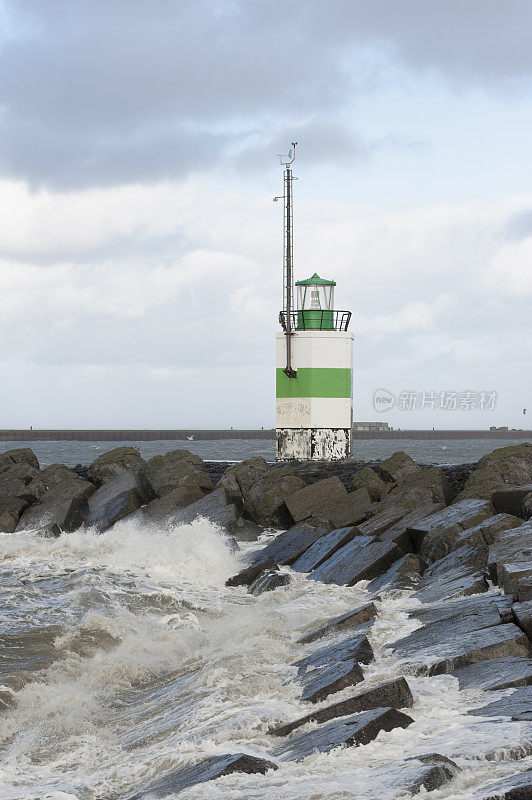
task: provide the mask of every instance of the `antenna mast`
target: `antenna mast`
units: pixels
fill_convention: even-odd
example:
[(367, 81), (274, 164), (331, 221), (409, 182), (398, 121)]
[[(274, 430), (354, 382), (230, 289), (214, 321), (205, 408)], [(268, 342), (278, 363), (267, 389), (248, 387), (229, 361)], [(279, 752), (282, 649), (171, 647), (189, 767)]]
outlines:
[[(284, 193), (283, 198), (285, 202), (284, 214), (283, 255), (283, 312), (285, 324), (287, 362), (284, 371), (289, 378), (297, 378), (297, 372), (292, 368), (291, 359), (292, 313), (294, 293), (293, 268), (293, 216), (292, 183), (294, 179), (292, 174), (291, 165), (295, 159), (295, 153), (297, 142), (292, 142), (292, 147), (287, 156), (280, 156), (281, 164), (285, 166), (284, 181)], [(282, 199), (276, 196), (275, 200)]]

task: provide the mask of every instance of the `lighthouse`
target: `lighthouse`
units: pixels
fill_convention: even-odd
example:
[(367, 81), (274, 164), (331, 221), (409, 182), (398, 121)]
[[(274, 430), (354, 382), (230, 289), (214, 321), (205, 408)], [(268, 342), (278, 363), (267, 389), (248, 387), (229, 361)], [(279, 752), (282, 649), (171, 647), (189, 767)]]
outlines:
[(276, 460), (283, 461), (292, 459), (307, 460), (337, 460), (350, 458), (353, 413), (352, 392), (352, 354), (353, 336), (348, 329), (352, 312), (336, 310), (334, 303), (335, 280), (314, 273), (311, 277), (295, 282), (298, 297), (294, 297), (293, 262), (293, 214), (292, 187), (294, 179), (291, 166), (295, 158), (296, 143), (292, 143), (288, 156), (281, 156), (281, 163), (284, 167), (284, 194), (273, 199), (284, 201), (283, 284), (283, 308), (278, 317), (282, 330), (276, 333)]

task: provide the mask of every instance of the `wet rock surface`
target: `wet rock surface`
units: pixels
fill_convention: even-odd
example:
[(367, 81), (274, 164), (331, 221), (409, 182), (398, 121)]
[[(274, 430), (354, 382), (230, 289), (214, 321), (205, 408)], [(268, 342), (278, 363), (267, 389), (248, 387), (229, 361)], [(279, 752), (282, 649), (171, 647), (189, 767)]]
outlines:
[(370, 580), (382, 574), (396, 561), (403, 555), (397, 544), (378, 541), (369, 536), (358, 536), (341, 548), (333, 555), (310, 573), (309, 578), (327, 583), (335, 583), (341, 585), (352, 585), (362, 580)]
[(500, 659), (492, 659), (488, 661), (483, 661), (466, 666), (452, 672), (459, 682), (460, 689), (464, 690), (475, 689), (486, 691), (493, 691), (522, 686), (528, 686), (532, 684), (532, 659), (509, 657)]
[(274, 750), (274, 755), (281, 758), (301, 761), (316, 752), (327, 753), (340, 746), (351, 746), (364, 745), (375, 739), (381, 731), (390, 731), (397, 727), (406, 728), (413, 722), (412, 718), (393, 708), (378, 708), (373, 710), (362, 712), (328, 724), (323, 725), (312, 731), (296, 735)]
[(324, 699), (333, 693), (360, 682), (363, 678), (363, 673), (360, 665), (370, 663), (374, 656), (373, 651), (365, 635), (358, 635), (340, 642), (318, 650), (294, 664), (298, 667), (298, 679), (304, 687), (301, 699), (315, 702)]
[(114, 523), (139, 509), (146, 499), (143, 488), (139, 483), (137, 476), (132, 471), (122, 472), (115, 477), (108, 480), (98, 489), (90, 494), (83, 515), (84, 524), (88, 527), (94, 527), (101, 532), (111, 527)]
[(490, 717), (509, 716), (512, 720), (523, 721), (528, 721), (532, 720), (532, 686), (528, 685), (524, 685), (517, 688), (509, 695), (479, 708), (470, 711), (469, 714), (476, 716)]
[(309, 643), (325, 636), (329, 634), (338, 632), (372, 621), (377, 615), (377, 609), (374, 603), (368, 603), (353, 610), (345, 613), (330, 620), (324, 624), (314, 628), (299, 639), (299, 643)]
[(474, 794), (474, 800), (531, 800), (532, 796), (532, 769), (528, 769), (511, 776), (485, 786)]
[(263, 571), (253, 580), (249, 586), (248, 590), (250, 594), (257, 596), (266, 592), (272, 591), (290, 583), (290, 575), (272, 569)]
[(323, 535), (315, 542), (300, 556), (292, 563), (292, 567), (295, 571), (302, 572), (310, 572), (319, 566), (339, 549), (353, 539), (358, 532), (356, 528), (350, 527), (335, 529)]

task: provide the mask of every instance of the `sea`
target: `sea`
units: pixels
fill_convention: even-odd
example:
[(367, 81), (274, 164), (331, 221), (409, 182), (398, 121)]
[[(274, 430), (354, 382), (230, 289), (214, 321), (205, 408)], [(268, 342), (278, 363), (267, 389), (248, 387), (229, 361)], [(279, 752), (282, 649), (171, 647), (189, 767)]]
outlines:
[[(532, 766), (527, 743), (532, 741), (531, 723), (468, 715), (468, 711), (487, 703), (486, 695), (474, 690), (460, 692), (454, 676), (419, 676), (386, 647), (420, 625), (408, 612), (420, 604), (407, 592), (377, 599), (378, 617), (368, 636), (376, 659), (364, 668), (365, 689), (404, 674), (415, 699), (410, 727), (380, 733), (372, 743), (309, 756), (302, 763), (274, 756), (279, 741), (267, 729), (307, 714), (294, 663), (325, 643), (298, 644), (307, 630), (370, 600), (366, 582), (349, 588), (316, 583), (286, 567), (292, 579), (288, 586), (254, 597), (243, 588), (227, 588), (224, 581), (239, 570), (251, 553), (277, 533), (268, 530), (258, 543), (240, 543), (239, 549), (216, 525), (200, 519), (189, 525), (151, 524), (125, 519), (103, 534), (83, 529), (54, 539), (42, 537), (36, 529), (0, 536), (0, 800), (124, 800), (137, 795), (148, 798), (150, 781), (216, 754), (245, 752), (277, 762), (279, 770), (255, 775), (236, 773), (181, 791), (180, 800), (397, 800), (413, 797), (404, 781), (405, 758), (435, 752), (450, 758), (461, 768), (453, 781), (427, 795), (423, 788), (416, 798), (473, 800), (482, 785)], [(358, 442), (356, 457), (367, 461), (382, 458), (400, 447), (425, 463), (471, 462), (505, 441)], [(86, 464), (117, 443), (31, 443), (41, 463)], [(273, 458), (271, 442), (187, 442), (188, 448), (209, 460), (238, 460), (254, 455)], [(174, 448), (177, 442), (134, 443), (145, 457)], [(318, 708), (350, 696), (357, 690), (346, 689), (318, 704)], [(508, 694), (508, 690), (489, 694), (490, 701)], [(18, 444), (2, 443), (1, 451)]]

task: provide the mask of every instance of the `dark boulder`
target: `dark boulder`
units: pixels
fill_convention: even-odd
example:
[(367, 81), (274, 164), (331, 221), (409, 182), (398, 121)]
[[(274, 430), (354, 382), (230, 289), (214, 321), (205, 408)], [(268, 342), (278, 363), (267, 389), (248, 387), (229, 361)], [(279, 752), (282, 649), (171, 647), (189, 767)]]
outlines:
[(458, 567), (442, 575), (430, 575), (422, 577), (415, 592), (414, 597), (422, 603), (434, 603), (477, 594), (488, 591), (489, 585), (484, 572), (476, 572), (466, 567)]
[(486, 546), (482, 547), (471, 547), (467, 545), (463, 545), (457, 549), (453, 549), (449, 554), (432, 563), (425, 571), (423, 577), (424, 581), (432, 581), (437, 578), (445, 579), (447, 576), (461, 569), (467, 568), (471, 573), (482, 573), (487, 571), (488, 548)]
[(94, 493), (95, 489), (93, 484), (75, 476), (64, 481), (46, 490), (39, 501), (25, 510), (22, 514), (16, 530), (37, 529), (44, 535), (58, 536), (63, 532), (70, 532), (76, 530), (83, 522), (84, 511), (89, 497)]
[(307, 715), (290, 723), (271, 729), (268, 733), (278, 736), (286, 736), (292, 733), (295, 729), (312, 721), (321, 723), (345, 716), (376, 708), (389, 707), (399, 709), (413, 706), (413, 697), (407, 682), (403, 677), (401, 677), (364, 691), (355, 696), (318, 710), (314, 711)]
[(489, 624), (507, 623), (513, 621), (512, 612), (512, 599), (497, 594), (489, 594), (463, 597), (437, 605), (418, 607), (410, 611), (409, 615), (419, 620), (425, 625), (435, 622), (453, 620), (473, 615), (480, 621), (488, 619), (492, 620)]
[(393, 564), (386, 572), (369, 583), (366, 589), (373, 595), (383, 592), (390, 592), (402, 591), (415, 588), (419, 583), (421, 579), (421, 564), (418, 556), (412, 553), (408, 553)]
[(390, 457), (379, 463), (379, 471), (387, 481), (391, 482), (400, 483), (416, 475), (419, 475), (423, 470), (409, 455), (402, 451), (397, 451)]
[(231, 524), (229, 529), (237, 541), (256, 542), (266, 530), (253, 521), (240, 516)]
[(350, 491), (354, 491), (358, 489), (366, 489), (372, 502), (380, 502), (389, 490), (389, 486), (381, 479), (373, 469), (368, 466), (357, 471), (354, 476), (351, 484)]
[[(411, 533), (414, 527), (428, 517), (438, 512), (444, 507), (443, 503), (428, 503), (419, 507), (402, 517), (390, 527), (380, 532), (378, 537), (380, 541), (392, 542), (396, 543), (405, 554), (410, 552), (419, 550), (419, 541)], [(364, 526), (359, 526), (361, 531)]]
[(401, 788), (412, 794), (419, 793), (423, 787), (428, 793), (444, 785), (455, 777), (459, 770), (455, 762), (437, 753), (415, 756), (406, 760), (399, 771), (399, 779)]
[(215, 488), (224, 488), (230, 502), (234, 503), (242, 510), (246, 497), (257, 481), (265, 475), (271, 468), (263, 457), (255, 457), (228, 467), (225, 471)]
[(89, 480), (100, 486), (104, 483), (126, 472), (132, 472), (137, 475), (145, 468), (146, 463), (136, 448), (126, 446), (122, 446), (103, 453), (94, 460), (89, 467), (87, 473)]
[(492, 497), (494, 491), (504, 488), (528, 484), (532, 482), (532, 444), (524, 443), (496, 449), (479, 460), (477, 467), (467, 481), (463, 490), (457, 497), (457, 501), (472, 497), (488, 499)]
[(458, 535), (453, 544), (453, 550), (466, 544), (473, 547), (479, 547), (488, 546), (495, 542), (501, 532), (506, 531), (512, 528), (522, 525), (522, 520), (509, 514), (501, 513), (487, 519), (475, 526), (466, 529)]
[(162, 798), (182, 791), (187, 788), (237, 772), (252, 774), (264, 774), (270, 769), (276, 770), (277, 766), (272, 762), (244, 753), (229, 754), (213, 756), (200, 762), (160, 777), (143, 787), (141, 791), (127, 796), (124, 800), (142, 800), (148, 797)]
[(418, 543), (421, 541), (420, 553), (423, 560), (427, 563), (431, 563), (448, 554), (451, 550), (458, 535), (464, 530), (479, 524), (492, 515), (492, 506), (488, 501), (471, 499), (454, 504), (410, 527), (409, 533)]
[(366, 488), (362, 488), (347, 494), (336, 503), (331, 503), (322, 511), (322, 515), (329, 521), (331, 525), (337, 528), (356, 525), (366, 519), (372, 505), (372, 502)]
[(0, 494), (8, 495), (12, 497), (17, 497), (28, 504), (32, 504), (40, 500), (46, 490), (51, 487), (46, 485), (43, 479), (43, 473), (38, 469), (31, 465), (22, 462), (18, 463), (11, 462), (11, 465), (0, 474)]
[(189, 524), (199, 517), (209, 520), (223, 529), (230, 530), (232, 526), (236, 523), (239, 513), (234, 504), (228, 504), (224, 488), (219, 488), (181, 509), (174, 514), (171, 518), (171, 523), (175, 525), (182, 524)]
[(291, 579), (289, 574), (279, 572), (277, 569), (262, 571), (253, 581), (249, 586), (248, 592), (255, 596), (271, 591), (289, 584)]
[(390, 731), (397, 727), (406, 728), (413, 722), (412, 718), (394, 708), (379, 708), (367, 711), (321, 726), (314, 730), (296, 735), (278, 747), (274, 752), (276, 756), (282, 757), (300, 762), (317, 751), (327, 753), (338, 747), (364, 745), (374, 740), (381, 731)]
[(263, 474), (244, 497), (244, 510), (257, 524), (267, 527), (271, 526), (284, 527), (289, 527), (291, 518), (285, 503), (286, 499), (304, 486), (302, 479), (292, 473), (291, 468), (281, 468), (277, 469), (271, 469)]
[(266, 557), (265, 559), (245, 568), (236, 575), (229, 578), (226, 582), (226, 586), (230, 587), (239, 586), (249, 586), (263, 571), (268, 570), (270, 571), (278, 569), (278, 566), (272, 558)]
[(474, 663), (453, 671), (451, 674), (458, 679), (460, 690), (474, 689), (486, 691), (496, 691), (521, 686), (528, 686), (532, 684), (532, 659), (526, 658), (507, 657)]
[(494, 582), (498, 582), (500, 569), (504, 563), (516, 563), (532, 559), (532, 520), (510, 530), (499, 533), (496, 539), (489, 549), (488, 560), (488, 566), (491, 578)]
[(15, 496), (0, 494), (0, 533), (11, 533), (15, 531), (21, 514), (28, 505), (27, 501), (21, 499)]
[(527, 499), (532, 493), (532, 483), (524, 486), (519, 486), (498, 490), (493, 493), (492, 502), (494, 507), (497, 512), (515, 516), (527, 520), (530, 516), (530, 508)]
[(357, 529), (349, 526), (343, 528), (335, 529), (323, 535), (315, 542), (297, 559), (293, 562), (292, 567), (295, 571), (302, 572), (309, 572), (317, 567), (337, 551), (341, 547), (350, 541), (357, 533)]
[(532, 686), (526, 685), (517, 688), (509, 695), (480, 708), (475, 709), (468, 712), (471, 715), (487, 717), (509, 716), (512, 720), (523, 721), (532, 721)]
[(325, 698), (329, 695), (363, 680), (363, 674), (359, 664), (367, 664), (373, 660), (373, 651), (365, 635), (357, 635), (341, 642), (323, 648), (302, 659), (295, 664), (298, 668), (298, 678), (305, 687), (300, 699), (316, 702)]
[(24, 465), (29, 466), (37, 470), (39, 469), (39, 462), (34, 452), (29, 448), (18, 448), (9, 450), (0, 455), (0, 473), (9, 468), (14, 464), (19, 465)]
[(498, 582), (506, 594), (512, 595), (514, 599), (520, 603), (532, 600), (532, 559), (526, 562), (510, 563), (504, 563), (498, 567)]
[(369, 603), (331, 619), (324, 624), (314, 628), (298, 640), (301, 643), (309, 643), (330, 634), (345, 630), (372, 621), (377, 615), (377, 609), (374, 603)]
[[(452, 495), (451, 487), (445, 471), (439, 467), (433, 467), (429, 469), (423, 469), (401, 481), (385, 498), (385, 504), (402, 506), (406, 508), (413, 508), (424, 503), (440, 503), (446, 505), (451, 501)], [(417, 498), (424, 498), (421, 503)]]
[(273, 559), (277, 564), (290, 565), (304, 553), (307, 549), (328, 532), (329, 528), (320, 520), (311, 520), (295, 525), (277, 536), (265, 547), (254, 556), (253, 563), (260, 563), (268, 558)]
[(324, 510), (339, 502), (349, 494), (338, 476), (334, 476), (302, 487), (285, 499), (286, 505), (294, 523), (300, 522), (313, 516), (324, 516)]
[(146, 512), (147, 516), (154, 520), (159, 521), (166, 519), (174, 514), (181, 509), (186, 507), (205, 496), (203, 492), (199, 487), (178, 487), (160, 498), (153, 500), (146, 505)]
[(382, 574), (397, 560), (404, 554), (395, 544), (377, 541), (365, 536), (358, 536), (341, 548), (309, 575), (310, 579), (327, 583), (335, 583), (341, 585), (353, 585), (361, 580), (371, 580)]
[(424, 635), (421, 631), (414, 640), (407, 636), (389, 647), (407, 668), (433, 675), (451, 672), (463, 666), (485, 660), (512, 656), (528, 658), (530, 650), (528, 640), (521, 630), (511, 623), (487, 627), (477, 630), (460, 630), (460, 625), (445, 625), (438, 623), (434, 630)]
[(89, 496), (83, 512), (85, 527), (93, 527), (102, 533), (118, 521), (139, 509), (145, 501), (144, 491), (137, 478), (133, 472), (122, 472), (115, 477), (107, 480), (102, 486)]
[(207, 492), (212, 490), (213, 486), (207, 467), (201, 458), (183, 449), (177, 449), (161, 455), (157, 455), (150, 459), (147, 464), (140, 470), (153, 490), (154, 496), (162, 497), (179, 487), (191, 489), (195, 488)]
[(532, 599), (526, 601), (513, 604), (512, 611), (514, 618), (519, 627), (531, 638), (532, 636)]

